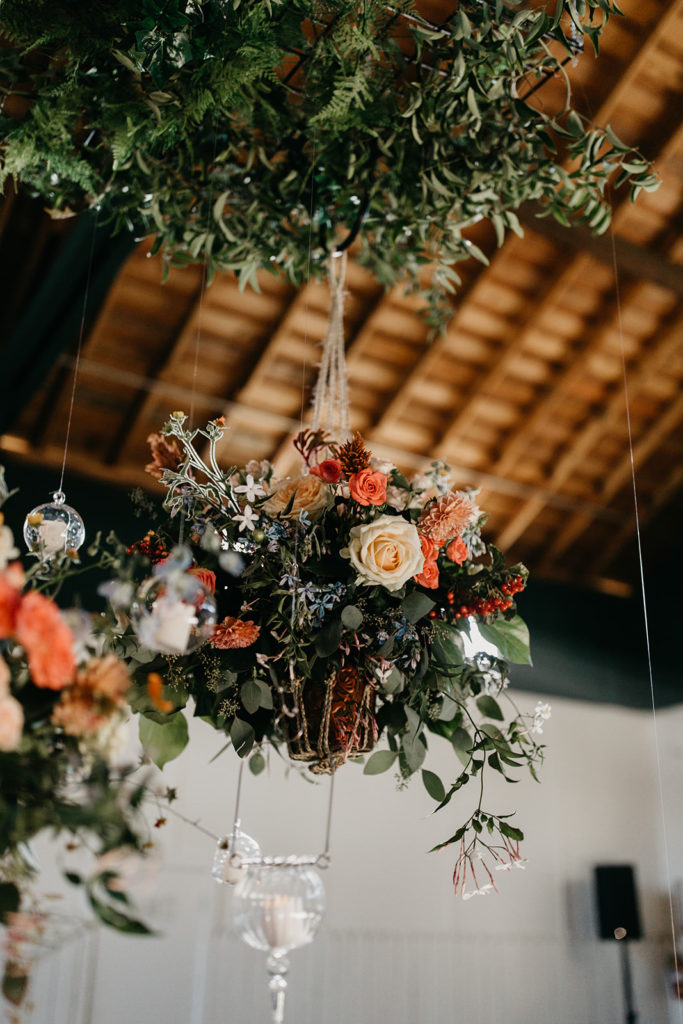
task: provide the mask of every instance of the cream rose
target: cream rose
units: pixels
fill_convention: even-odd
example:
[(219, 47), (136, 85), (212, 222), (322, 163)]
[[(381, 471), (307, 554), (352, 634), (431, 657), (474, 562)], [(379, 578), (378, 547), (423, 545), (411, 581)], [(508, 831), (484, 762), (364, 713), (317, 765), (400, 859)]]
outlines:
[(301, 512), (305, 512), (311, 519), (315, 519), (330, 502), (331, 492), (330, 487), (315, 475), (306, 475), (294, 478), (285, 478), (272, 485), (270, 496), (262, 507), (269, 516), (276, 516), (283, 513), (294, 496), (291, 508), (287, 513), (287, 518), (293, 518), (298, 519)]
[(423, 569), (424, 561), (420, 538), (414, 524), (396, 516), (382, 515), (371, 522), (351, 528), (349, 546), (341, 551), (341, 555), (350, 559), (362, 582), (367, 585), (380, 584), (390, 591), (398, 590), (406, 582)]
[(10, 752), (16, 750), (21, 740), (24, 721), (24, 716), (21, 704), (11, 696), (5, 696), (0, 699), (0, 752)]

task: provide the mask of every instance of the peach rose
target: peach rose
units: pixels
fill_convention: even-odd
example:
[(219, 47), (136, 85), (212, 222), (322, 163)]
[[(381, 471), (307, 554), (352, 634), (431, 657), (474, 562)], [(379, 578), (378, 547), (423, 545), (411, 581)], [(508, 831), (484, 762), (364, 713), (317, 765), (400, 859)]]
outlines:
[(462, 537), (458, 537), (446, 547), (446, 555), (451, 561), (459, 565), (462, 565), (469, 555), (467, 547)]
[(0, 658), (0, 699), (1, 699), (9, 695), (10, 689), (10, 681), (11, 677), (9, 668), (6, 662), (3, 658)]
[(349, 559), (359, 575), (359, 581), (365, 585), (381, 585), (390, 591), (398, 590), (412, 577), (422, 570), (424, 562), (419, 535), (414, 524), (400, 517), (388, 515), (382, 515), (371, 522), (354, 527), (350, 531), (349, 547), (340, 552), (342, 556)]
[(439, 547), (431, 538), (421, 535), (420, 538), (422, 551), (426, 561), (436, 561), (439, 551)]
[(61, 689), (72, 681), (75, 673), (76, 665), (72, 633), (62, 619), (58, 608), (51, 600), (32, 590), (22, 598), (16, 620), (15, 635), (26, 652), (32, 679), (36, 686), (56, 690)]
[(436, 560), (429, 560), (425, 559), (424, 565), (422, 571), (414, 577), (415, 581), (420, 585), (429, 589), (434, 589), (438, 587), (439, 581), (439, 570)]
[(13, 696), (5, 696), (0, 699), (0, 752), (11, 752), (16, 750), (20, 743), (23, 729), (24, 717), (22, 706)]
[(130, 686), (130, 679), (126, 665), (115, 656), (110, 654), (102, 658), (92, 658), (85, 667), (78, 672), (76, 682), (63, 690), (59, 700), (52, 712), (52, 723), (61, 726), (68, 735), (77, 736), (94, 733), (103, 728), (109, 721), (113, 713), (123, 708), (125, 694)]
[(381, 505), (386, 502), (387, 476), (380, 472), (374, 472), (369, 469), (364, 469), (350, 476), (349, 483), (351, 497), (361, 505)]
[(287, 513), (287, 518), (298, 519), (301, 512), (305, 512), (311, 519), (315, 519), (329, 504), (331, 493), (329, 486), (318, 477), (314, 475), (307, 474), (296, 478), (285, 478), (271, 486), (270, 496), (263, 506), (264, 511), (269, 515), (275, 517), (282, 514), (292, 500), (291, 508)]

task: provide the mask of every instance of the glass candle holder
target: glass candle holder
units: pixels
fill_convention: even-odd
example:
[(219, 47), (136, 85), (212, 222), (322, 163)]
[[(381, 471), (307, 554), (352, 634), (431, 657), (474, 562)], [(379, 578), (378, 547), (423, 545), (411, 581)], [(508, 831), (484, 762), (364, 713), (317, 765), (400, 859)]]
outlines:
[(85, 529), (83, 520), (77, 511), (66, 504), (64, 492), (60, 490), (53, 493), (53, 501), (38, 506), (30, 511), (25, 518), (23, 530), (24, 539), (28, 549), (39, 556), (44, 561), (52, 560), (59, 552), (80, 549), (85, 539)]

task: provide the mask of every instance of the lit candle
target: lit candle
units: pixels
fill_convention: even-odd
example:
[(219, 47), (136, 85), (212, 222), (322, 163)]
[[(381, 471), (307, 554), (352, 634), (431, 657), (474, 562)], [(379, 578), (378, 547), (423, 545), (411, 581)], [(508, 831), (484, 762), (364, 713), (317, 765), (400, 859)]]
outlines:
[(41, 550), (44, 555), (49, 556), (56, 554), (59, 550), (64, 550), (66, 545), (67, 527), (67, 523), (63, 520), (59, 519), (53, 520), (45, 520), (44, 518), (39, 527), (40, 541)]
[(186, 651), (192, 627), (198, 622), (194, 607), (180, 600), (164, 596), (154, 601), (149, 616), (141, 624), (139, 631), (140, 641), (151, 649), (174, 654), (182, 654)]
[(262, 923), (264, 936), (271, 950), (287, 950), (296, 948), (309, 941), (308, 928), (308, 916), (304, 909), (303, 902), (300, 896), (285, 894), (265, 895), (262, 906)]

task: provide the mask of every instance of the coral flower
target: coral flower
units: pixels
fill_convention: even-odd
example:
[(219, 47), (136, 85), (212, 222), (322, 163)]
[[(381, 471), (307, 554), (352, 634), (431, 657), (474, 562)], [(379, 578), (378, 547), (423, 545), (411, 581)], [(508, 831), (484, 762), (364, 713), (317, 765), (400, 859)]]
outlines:
[(460, 535), (470, 522), (474, 512), (474, 506), (466, 495), (455, 492), (450, 492), (433, 500), (423, 511), (420, 516), (417, 524), (419, 532), (432, 540), (440, 547), (450, 539)]
[(61, 689), (73, 680), (76, 664), (72, 633), (63, 621), (56, 605), (42, 594), (32, 591), (22, 598), (16, 618), (15, 635), (27, 654), (30, 672), (35, 686), (56, 690)]
[(187, 571), (191, 574), (195, 576), (200, 580), (213, 596), (215, 594), (216, 580), (216, 574), (211, 570), (195, 566)]
[(434, 589), (438, 587), (439, 581), (439, 570), (436, 560), (425, 560), (423, 568), (420, 574), (414, 576), (415, 581), (420, 585), (429, 589)]
[(462, 537), (458, 537), (450, 543), (446, 549), (446, 555), (451, 561), (459, 565), (462, 565), (469, 555), (467, 547)]
[(222, 623), (215, 626), (210, 642), (214, 647), (226, 650), (251, 646), (257, 639), (260, 633), (260, 626), (249, 620), (242, 620), (228, 615)]
[(439, 547), (431, 538), (421, 535), (420, 540), (423, 554), (426, 561), (436, 561), (437, 557), (438, 557)]
[(81, 736), (96, 732), (105, 726), (113, 713), (124, 706), (124, 697), (131, 683), (125, 664), (111, 654), (101, 658), (93, 658), (78, 672), (75, 683), (62, 691), (59, 702), (55, 705), (52, 715), (52, 723), (61, 727), (68, 735)]
[(369, 469), (363, 469), (349, 477), (350, 496), (361, 505), (381, 505), (385, 503), (388, 478), (384, 473), (373, 471)]
[(316, 465), (310, 466), (310, 473), (318, 477), (328, 484), (337, 484), (340, 480), (342, 476), (342, 467), (339, 459), (325, 459)]
[(15, 627), (17, 614), (21, 601), (21, 592), (11, 581), (7, 579), (7, 573), (0, 576), (0, 639), (4, 639), (13, 634)]

